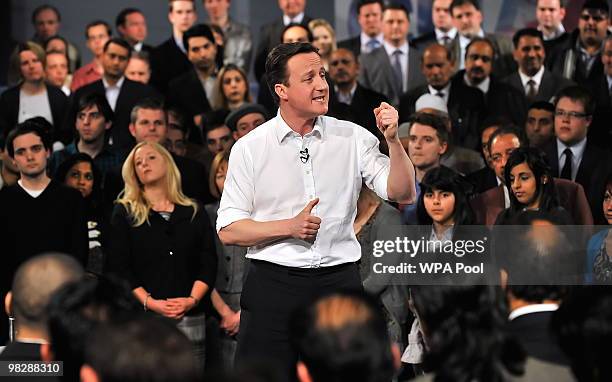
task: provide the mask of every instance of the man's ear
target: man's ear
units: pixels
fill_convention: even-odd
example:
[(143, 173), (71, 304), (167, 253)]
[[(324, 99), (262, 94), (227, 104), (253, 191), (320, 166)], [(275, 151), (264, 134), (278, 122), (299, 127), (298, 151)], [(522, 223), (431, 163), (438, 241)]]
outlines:
[(287, 100), (288, 98), (287, 94), (286, 89), (287, 86), (283, 84), (275, 84), (274, 88), (275, 92), (280, 99), (283, 100)]
[(135, 127), (133, 123), (130, 123), (128, 127), (130, 134), (134, 137), (136, 137), (135, 131)]
[(440, 156), (444, 155), (447, 152), (448, 148), (448, 143), (446, 142), (441, 142), (440, 146), (441, 146), (439, 151), (438, 152)]
[(45, 343), (40, 345), (40, 353), (41, 359), (45, 362), (51, 362), (55, 360), (55, 357), (51, 348), (51, 346), (49, 343)]
[(5, 311), (6, 313), (9, 317), (12, 316), (12, 291), (8, 291), (5, 297), (4, 302)]
[(505, 291), (507, 290), (508, 278), (508, 274), (506, 270), (502, 269), (500, 269), (500, 284), (501, 288)]
[(393, 363), (395, 371), (398, 371), (401, 367), (401, 358), (400, 349), (397, 343), (392, 343), (391, 346), (391, 351), (393, 359)]
[(97, 374), (93, 368), (86, 364), (85, 364), (81, 367), (80, 372), (80, 381), (83, 382), (99, 382), (99, 378)]
[(298, 381), (301, 382), (312, 382), (312, 379), (306, 366), (302, 361), (298, 361), (297, 366), (297, 371)]

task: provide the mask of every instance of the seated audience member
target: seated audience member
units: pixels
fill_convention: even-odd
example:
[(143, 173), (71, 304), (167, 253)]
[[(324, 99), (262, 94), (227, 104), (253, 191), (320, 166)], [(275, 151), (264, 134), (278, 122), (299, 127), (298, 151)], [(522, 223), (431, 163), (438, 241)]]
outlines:
[(570, 360), (571, 368), (577, 381), (606, 381), (612, 379), (612, 365), (607, 354), (607, 350), (612, 339), (612, 334), (609, 323), (612, 317), (612, 292), (609, 288), (598, 286), (577, 288), (564, 299), (560, 307), (554, 314), (552, 321), (552, 327), (557, 336), (559, 344)]
[(167, 101), (168, 105), (179, 108), (185, 113), (185, 117), (194, 122), (198, 126), (202, 115), (210, 110), (216, 83), (216, 68), (215, 59), (217, 48), (212, 30), (209, 26), (202, 24), (197, 24), (188, 29), (183, 35), (183, 42), (188, 58), (192, 65), (191, 69), (170, 81), (168, 86)]
[(11, 58), (20, 69), (20, 83), (4, 91), (0, 96), (0, 131), (6, 134), (18, 124), (30, 118), (41, 116), (53, 126), (53, 131), (50, 132), (54, 143), (60, 136), (59, 132), (62, 125), (67, 106), (67, 98), (60, 88), (46, 83), (44, 70), (45, 58), (45, 53), (40, 46), (32, 42), (26, 42), (18, 45)]
[(112, 32), (110, 26), (104, 21), (100, 20), (96, 20), (88, 23), (85, 29), (86, 45), (93, 55), (92, 61), (73, 72), (73, 79), (71, 85), (71, 91), (74, 92), (81, 87), (100, 80), (104, 71), (102, 64), (102, 56), (104, 52), (104, 47), (106, 43), (111, 37)]
[(120, 11), (115, 19), (115, 26), (119, 35), (130, 44), (135, 52), (143, 52), (148, 53), (152, 51), (153, 47), (144, 43), (148, 33), (146, 19), (142, 11), (136, 8), (125, 8)]
[[(381, 199), (364, 184), (361, 189), (357, 203), (357, 213), (353, 226), (355, 234), (361, 246), (361, 259), (359, 265), (364, 290), (371, 295), (376, 297), (385, 314), (385, 319), (389, 336), (392, 342), (398, 345), (401, 352), (406, 344), (402, 332), (408, 320), (408, 289), (401, 285), (397, 285), (390, 280), (394, 277), (390, 274), (386, 275), (376, 274), (373, 270), (374, 262), (378, 262), (377, 258), (373, 257), (373, 247), (376, 241), (390, 239), (389, 228), (401, 225), (401, 216), (399, 211)], [(399, 257), (395, 261), (391, 261), (395, 265), (399, 264)]]
[(235, 141), (241, 138), (260, 125), (267, 121), (269, 118), (265, 109), (261, 105), (248, 103), (243, 105), (229, 114), (228, 115), (225, 120), (225, 125), (229, 127), (232, 132), (232, 135)]
[(125, 187), (117, 202), (112, 215), (109, 233), (108, 270), (128, 282), (132, 292), (145, 309), (175, 320), (178, 326), (191, 340), (200, 364), (204, 365), (205, 345), (204, 328), (205, 324), (204, 305), (198, 304), (214, 284), (217, 268), (217, 262), (210, 223), (206, 212), (193, 200), (183, 194), (180, 184), (180, 174), (169, 152), (158, 143), (145, 141), (136, 145), (125, 160), (122, 171)]
[(147, 52), (145, 51), (138, 52), (134, 51), (131, 55), (126, 68), (125, 73), (126, 77), (131, 80), (136, 82), (140, 82), (144, 84), (148, 84), (151, 76), (151, 71), (149, 57)]
[(432, 15), (432, 21), (434, 29), (415, 38), (413, 42), (418, 49), (422, 50), (435, 42), (448, 48), (457, 35), (457, 28), (454, 26), (452, 17), (450, 11), (451, 0), (433, 0), (431, 5)]
[[(587, 258), (585, 280), (587, 283), (608, 284), (612, 283), (612, 231), (608, 228), (602, 230), (591, 238), (588, 244), (587, 251)], [(602, 209), (608, 225), (612, 225), (612, 175), (607, 178), (604, 194)]]
[(472, 87), (468, 86), (462, 81), (450, 81), (454, 71), (455, 61), (451, 56), (451, 52), (443, 46), (438, 44), (431, 44), (424, 50), (420, 69), (428, 83), (414, 88), (400, 98), (399, 111), (401, 121), (407, 120), (415, 111), (415, 105), (418, 98), (425, 94), (431, 94), (442, 98), (447, 106), (448, 114), (452, 123), (452, 140), (455, 145), (473, 149), (477, 149), (478, 137), (478, 131), (484, 111), (484, 98), (482, 92)]
[[(130, 132), (137, 143), (145, 141), (158, 143), (163, 145), (167, 138), (168, 121), (163, 103), (157, 99), (153, 98), (148, 98), (140, 101), (133, 109), (131, 113), (131, 122), (129, 126)], [(173, 159), (180, 172), (181, 178), (181, 187), (184, 193), (189, 197), (194, 199), (203, 204), (207, 203), (212, 199), (209, 192), (207, 183), (208, 175), (206, 167), (197, 161), (189, 158), (173, 155)]]
[(565, 31), (563, 23), (566, 13), (567, 0), (537, 0), (536, 5), (536, 18), (538, 23), (537, 30), (541, 31), (547, 58), (546, 66), (550, 69), (550, 61), (551, 53), (555, 51), (556, 47), (563, 44), (571, 35)]
[(55, 292), (50, 301), (48, 309), (48, 324), (51, 341), (51, 353), (47, 361), (63, 361), (63, 375), (59, 380), (69, 382), (78, 381), (80, 369), (84, 362), (84, 353), (88, 334), (92, 333), (98, 326), (104, 323), (119, 321), (142, 312), (142, 306), (131, 296), (128, 288), (122, 282), (104, 277), (97, 278), (85, 277), (79, 280), (65, 285)]
[[(214, 287), (211, 294), (212, 303), (217, 315), (207, 318), (207, 344), (212, 345), (207, 350), (207, 363), (226, 371), (233, 369), (237, 343), (236, 337), (239, 331), (240, 321), (240, 299), (248, 268), (249, 261), (245, 257), (247, 248), (238, 246), (222, 244), (215, 231), (215, 243), (218, 260), (217, 275)], [(229, 151), (224, 151), (215, 155), (210, 170), (210, 190), (216, 201), (205, 206), (212, 227), (216, 224), (217, 214), (219, 203), (223, 190), (229, 159)]]
[(95, 165), (94, 161), (88, 154), (82, 153), (75, 153), (64, 160), (59, 166), (54, 176), (55, 180), (79, 191), (85, 202), (85, 212), (87, 223), (89, 249), (86, 270), (91, 273), (99, 275), (103, 274), (105, 238), (110, 208), (106, 204), (102, 193), (101, 184), (102, 177)]
[(68, 59), (65, 53), (53, 50), (46, 53), (45, 72), (46, 81), (50, 84), (61, 89), (67, 97), (71, 94), (70, 85), (72, 80), (72, 76), (68, 71)]
[(557, 342), (550, 328), (551, 319), (569, 288), (562, 285), (562, 280), (581, 272), (572, 258), (576, 258), (571, 243), (556, 223), (557, 218), (545, 212), (532, 210), (522, 213), (518, 220), (525, 220), (530, 223), (526, 226), (504, 232), (504, 236), (510, 236), (507, 247), (500, 248), (503, 255), (499, 257), (502, 277), (501, 283), (507, 297), (509, 312), (507, 330), (523, 347), (527, 355), (536, 359), (558, 365), (569, 366), (569, 362)]
[(382, 103), (388, 101), (385, 96), (372, 90), (366, 88), (359, 84), (357, 80), (359, 72), (359, 63), (357, 58), (350, 50), (343, 48), (339, 48), (330, 54), (328, 73), (334, 87), (334, 95), (330, 96), (328, 116), (332, 116), (341, 119), (353, 122), (363, 127), (376, 136), (379, 140), (383, 151), (386, 145), (386, 141), (380, 131), (376, 126), (375, 115), (371, 112)]
[(213, 93), (214, 97), (213, 101), (214, 109), (222, 109), (232, 111), (251, 101), (248, 79), (246, 73), (236, 65), (229, 64), (221, 68), (217, 77), (217, 82)]
[(231, 129), (225, 124), (226, 117), (230, 114), (226, 111), (222, 110), (218, 110), (207, 114), (204, 121), (204, 130), (206, 146), (213, 156), (222, 151), (229, 151), (234, 142)]
[(78, 89), (71, 97), (72, 102), (68, 116), (67, 129), (71, 129), (73, 121), (76, 121), (77, 109), (81, 98), (92, 93), (103, 94), (114, 113), (114, 117), (111, 130), (112, 146), (117, 149), (124, 150), (132, 146), (134, 142), (129, 132), (130, 114), (134, 106), (144, 98), (153, 97), (157, 95), (152, 87), (125, 78), (125, 72), (131, 52), (131, 47), (125, 40), (114, 38), (107, 41), (104, 46), (101, 60), (104, 71), (102, 78)]
[(187, 129), (182, 125), (169, 123), (166, 136), (166, 139), (163, 143), (164, 147), (171, 153), (177, 156), (185, 157), (187, 153), (188, 133)]
[(546, 57), (543, 38), (541, 32), (534, 28), (526, 28), (517, 31), (513, 36), (514, 52), (514, 58), (519, 68), (502, 80), (524, 94), (528, 104), (539, 101), (543, 101), (550, 102), (559, 91), (564, 88), (573, 85), (573, 82), (555, 73), (550, 72), (544, 65)]
[[(35, 33), (32, 39), (35, 42), (42, 45), (46, 41), (53, 36), (58, 35), (61, 25), (61, 15), (56, 7), (48, 4), (43, 4), (35, 9), (32, 13), (32, 23), (35, 29)], [(67, 47), (66, 52), (70, 61), (70, 72), (73, 72), (81, 66), (81, 59), (79, 51), (73, 44), (67, 43)]]
[(18, 168), (11, 158), (6, 147), (6, 138), (4, 134), (0, 134), (0, 189), (9, 186), (16, 184), (20, 177), (20, 173)]
[(393, 3), (385, 6), (383, 13), (383, 24), (382, 28), (384, 39), (383, 45), (360, 57), (360, 68), (359, 83), (366, 87), (386, 96), (394, 106), (399, 105), (400, 96), (414, 87), (422, 84), (426, 81), (419, 69), (421, 54), (414, 46), (410, 46), (407, 35), (410, 28), (410, 17), (408, 11), (402, 3)]
[(477, 279), (470, 285), (428, 285), (411, 287), (411, 293), (415, 311), (423, 333), (426, 349), (423, 367), (430, 372), (415, 380), (419, 382), (444, 380), (449, 381), (541, 381), (547, 380), (562, 381), (572, 381), (571, 374), (567, 368), (533, 358), (528, 358), (518, 342), (504, 331), (507, 320), (507, 315), (501, 289)]
[(102, 324), (87, 336), (84, 352), (84, 363), (80, 370), (80, 382), (111, 382), (115, 381), (132, 382), (152, 381), (161, 382), (196, 382), (201, 380), (199, 368), (193, 356), (193, 351), (189, 340), (175, 327), (164, 320), (154, 317), (141, 314), (121, 322)]
[(558, 196), (550, 168), (545, 161), (544, 154), (538, 149), (523, 147), (519, 147), (510, 154), (504, 168), (504, 184), (508, 191), (510, 202), (510, 207), (501, 212), (497, 217), (495, 223), (497, 225), (510, 225), (517, 214), (524, 211), (538, 211), (555, 216), (561, 224), (569, 225), (573, 223), (571, 216), (559, 203)]
[(202, 2), (208, 14), (210, 23), (213, 26), (220, 28), (224, 36), (224, 44), (222, 65), (232, 64), (236, 65), (246, 72), (248, 72), (250, 67), (252, 48), (251, 32), (247, 26), (237, 22), (229, 15), (230, 1), (225, 1), (203, 0)]
[(303, 306), (293, 314), (290, 326), (290, 333), (292, 345), (298, 352), (300, 359), (297, 364), (297, 379), (301, 382), (316, 382), (329, 380), (362, 382), (391, 381), (400, 365), (398, 347), (389, 338), (384, 317), (377, 302), (367, 295), (355, 293), (337, 293), (320, 298), (313, 303)]
[(488, 142), (491, 135), (500, 127), (505, 123), (497, 119), (486, 119), (481, 126), (480, 131), (480, 149), (486, 166), (481, 169), (471, 173), (466, 176), (467, 180), (474, 186), (474, 190), (475, 196), (499, 185), (500, 181), (496, 176), (492, 164), (488, 147)]
[(530, 147), (542, 149), (555, 139), (554, 131), (554, 118), (555, 108), (551, 103), (544, 101), (539, 101), (533, 103), (529, 106), (525, 128)]
[(383, 44), (382, 22), (383, 2), (380, 0), (362, 0), (357, 3), (357, 21), (360, 27), (361, 33), (357, 36), (338, 42), (338, 48), (349, 49), (356, 58), (363, 54), (369, 53)]
[[(49, 344), (51, 340), (47, 326), (48, 314), (48, 305), (53, 293), (66, 284), (78, 280), (83, 276), (84, 272), (80, 264), (71, 257), (63, 254), (49, 253), (36, 256), (21, 264), (14, 275), (11, 288), (4, 300), (7, 315), (14, 318), (14, 338), (0, 354), (0, 361), (40, 361), (50, 353)], [(7, 320), (6, 316), (0, 315), (3, 320)]]
[(555, 106), (555, 115), (554, 126), (556, 139), (544, 147), (548, 162), (552, 169), (553, 176), (571, 180), (581, 184), (588, 199), (595, 224), (606, 224), (601, 208), (605, 187), (605, 182), (612, 170), (612, 155), (609, 151), (599, 148), (588, 134), (595, 106), (589, 93), (586, 89), (575, 86), (563, 89), (557, 96)]
[(527, 103), (526, 98), (522, 92), (503, 82), (497, 80), (492, 76), (493, 68), (493, 63), (495, 56), (495, 48), (493, 43), (489, 40), (482, 38), (474, 38), (467, 46), (465, 50), (465, 69), (457, 72), (453, 78), (453, 82), (462, 82), (483, 92), (485, 105), (485, 114), (484, 118), (497, 117), (503, 117), (507, 119), (517, 126), (523, 126), (525, 121), (527, 109)]
[(313, 36), (312, 44), (317, 48), (324, 67), (326, 71), (329, 71), (329, 63), (331, 55), (337, 48), (335, 31), (329, 22), (324, 19), (317, 19), (309, 21), (308, 26)]

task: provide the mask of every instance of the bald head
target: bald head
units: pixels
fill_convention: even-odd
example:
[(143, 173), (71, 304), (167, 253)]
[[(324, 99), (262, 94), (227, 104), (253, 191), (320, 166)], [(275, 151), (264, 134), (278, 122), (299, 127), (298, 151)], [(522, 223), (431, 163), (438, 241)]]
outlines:
[(23, 263), (18, 269), (13, 279), (11, 309), (18, 328), (25, 327), (46, 332), (47, 306), (53, 293), (65, 284), (78, 280), (84, 275), (84, 271), (80, 264), (73, 258), (63, 254), (52, 253), (37, 256)]

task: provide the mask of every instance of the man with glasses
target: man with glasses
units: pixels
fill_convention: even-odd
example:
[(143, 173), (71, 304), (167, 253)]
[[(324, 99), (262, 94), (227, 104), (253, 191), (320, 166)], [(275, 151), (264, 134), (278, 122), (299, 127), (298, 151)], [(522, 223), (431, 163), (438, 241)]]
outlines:
[(554, 131), (556, 139), (544, 148), (554, 176), (574, 181), (582, 185), (589, 201), (595, 224), (606, 224), (603, 214), (602, 206), (606, 180), (612, 172), (612, 155), (608, 152), (597, 147), (586, 135), (591, 124), (594, 107), (594, 103), (591, 96), (587, 90), (578, 86), (572, 86), (561, 91), (557, 96), (555, 107)]

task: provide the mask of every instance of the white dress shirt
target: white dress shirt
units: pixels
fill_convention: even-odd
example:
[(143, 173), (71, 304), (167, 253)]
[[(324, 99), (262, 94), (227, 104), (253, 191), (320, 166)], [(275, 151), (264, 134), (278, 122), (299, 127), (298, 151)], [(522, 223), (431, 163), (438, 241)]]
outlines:
[(559, 305), (554, 303), (548, 303), (546, 304), (533, 304), (521, 307), (514, 310), (510, 313), (509, 318), (509, 322), (521, 316), (533, 313), (544, 312), (553, 312), (559, 309)]
[(489, 90), (490, 84), (490, 77), (485, 78), (480, 84), (476, 85), (472, 83), (469, 79), (467, 75), (467, 73), (464, 74), (464, 79), (465, 83), (469, 86), (474, 87), (482, 91), (486, 97)]
[(177, 36), (173, 35), (174, 40), (179, 49), (185, 54), (187, 55), (187, 52), (182, 40), (182, 38), (178, 38)]
[(534, 85), (536, 93), (538, 93), (539, 89), (545, 69), (543, 65), (538, 72), (532, 77), (530, 77), (522, 72), (519, 67), (518, 73), (525, 93), (526, 95), (529, 91), (529, 87), (528, 83), (531, 79), (532, 80), (536, 83)]
[(361, 48), (360, 52), (365, 53), (370, 53), (371, 51), (368, 45), (367, 45), (369, 41), (373, 39), (377, 41), (378, 41), (379, 45), (377, 46), (382, 46), (384, 41), (382, 32), (376, 36), (375, 37), (371, 37), (362, 31), (360, 35)]
[(455, 28), (450, 29), (448, 32), (444, 32), (441, 30), (437, 28), (434, 29), (434, 30), (437, 42), (442, 45), (444, 45), (444, 38), (445, 36), (449, 38), (449, 42), (451, 42), (456, 37), (457, 33), (457, 29)]
[(336, 97), (338, 102), (350, 105), (354, 96), (356, 89), (357, 85), (356, 81), (353, 86), (348, 93), (343, 92), (336, 86), (334, 86), (335, 90)]
[(538, 30), (542, 32), (544, 42), (545, 41), (553, 40), (561, 36), (566, 31), (562, 23), (560, 23), (556, 30), (551, 34), (548, 34), (544, 33), (544, 29), (540, 26), (537, 27)]
[(21, 123), (28, 119), (40, 116), (52, 124), (54, 123), (47, 90), (34, 94), (29, 94), (20, 89), (19, 102), (19, 106), (17, 122)]
[[(231, 151), (229, 166), (216, 223), (217, 231), (239, 220), (248, 219), (261, 222), (292, 218), (301, 212), (309, 201), (319, 197), (319, 202), (311, 213), (321, 218), (321, 225), (314, 244), (291, 238), (264, 245), (248, 248), (247, 258), (263, 260), (285, 266), (307, 268), (338, 265), (359, 260), (361, 249), (353, 230), (353, 224), (356, 214), (356, 202), (360, 192), (362, 180), (382, 198), (387, 199), (387, 180), (390, 168), (389, 158), (379, 152), (377, 138), (365, 129), (353, 123), (325, 116), (318, 117), (311, 132), (301, 136), (290, 128), (279, 114), (236, 142)], [(307, 148), (310, 155), (305, 164), (301, 161), (299, 152)]]
[(428, 85), (428, 89), (431, 95), (437, 95), (441, 92), (443, 94), (442, 98), (444, 99), (445, 104), (449, 105), (448, 104), (449, 95), (451, 86), (450, 80), (446, 87), (442, 89), (438, 90), (434, 88), (430, 85)]
[(393, 54), (396, 50), (400, 50), (402, 53), (400, 62), (401, 66), (403, 83), (402, 86), (402, 93), (407, 91), (408, 81), (408, 72), (410, 69), (408, 66), (409, 45), (406, 40), (400, 47), (396, 47), (385, 40), (383, 45), (391, 63), (392, 67), (395, 59)]
[(103, 76), (102, 78), (103, 84), (105, 91), (106, 98), (112, 110), (115, 111), (116, 107), (117, 100), (123, 83), (125, 79), (123, 75), (115, 85), (110, 85)]
[(283, 22), (285, 26), (286, 26), (293, 23), (295, 24), (299, 24), (302, 23), (304, 16), (304, 12), (301, 13), (292, 18), (286, 15), (283, 15)]
[[(467, 46), (468, 46), (472, 39), (459, 34), (460, 55), (459, 59), (459, 69), (464, 69), (465, 67), (465, 55)], [(481, 28), (479, 32), (476, 37), (480, 37), (484, 38), (485, 34), (483, 30)]]
[(566, 156), (563, 151), (568, 147), (572, 152), (572, 162), (571, 173), (572, 181), (575, 181), (580, 164), (586, 147), (587, 139), (586, 136), (584, 139), (575, 144), (571, 146), (566, 145), (557, 138), (557, 146), (559, 169), (559, 173), (560, 175), (566, 160)]

